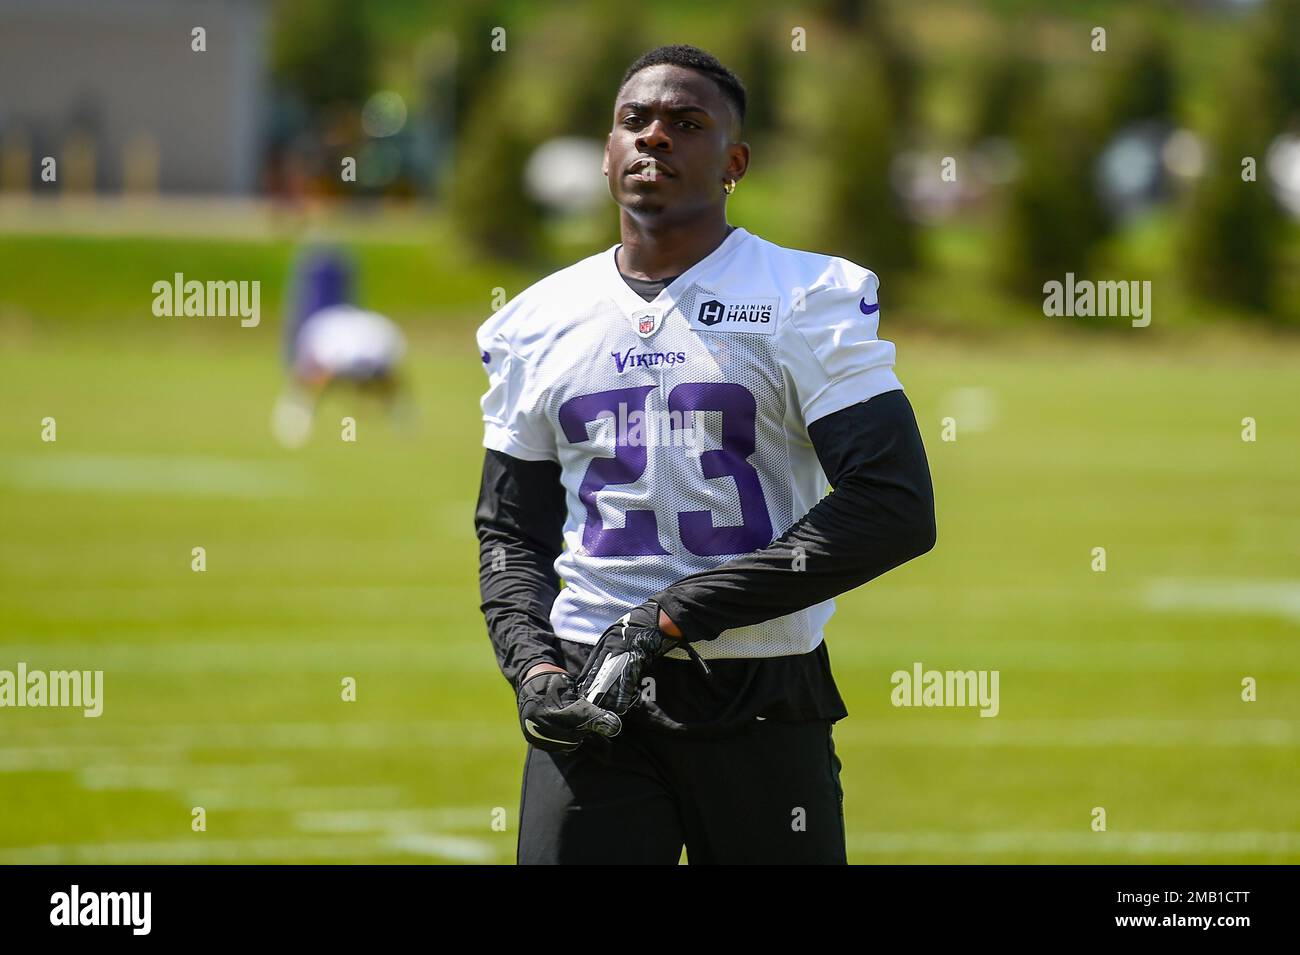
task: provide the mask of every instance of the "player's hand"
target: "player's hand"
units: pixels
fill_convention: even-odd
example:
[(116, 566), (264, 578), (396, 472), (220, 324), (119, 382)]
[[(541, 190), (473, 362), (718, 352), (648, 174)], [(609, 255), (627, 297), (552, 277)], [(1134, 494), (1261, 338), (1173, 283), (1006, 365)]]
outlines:
[(566, 673), (543, 671), (520, 683), (518, 695), (520, 721), (524, 736), (530, 744), (545, 751), (566, 753), (575, 751), (590, 733), (608, 737), (617, 735), (621, 730), (621, 721), (618, 716), (583, 699), (576, 691), (574, 682)]
[(684, 642), (664, 634), (659, 627), (659, 606), (654, 600), (650, 600), (630, 610), (606, 630), (596, 645), (577, 681), (578, 692), (589, 703), (622, 716), (630, 709), (639, 697), (641, 676), (653, 660)]

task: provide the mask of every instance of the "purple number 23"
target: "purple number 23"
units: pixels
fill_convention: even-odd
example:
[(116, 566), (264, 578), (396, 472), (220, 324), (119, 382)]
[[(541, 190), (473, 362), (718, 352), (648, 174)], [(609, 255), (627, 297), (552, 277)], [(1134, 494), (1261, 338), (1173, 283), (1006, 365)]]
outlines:
[[(678, 383), (668, 395), (668, 410), (681, 413), (670, 420), (690, 421), (690, 411), (714, 411), (722, 414), (721, 448), (699, 454), (704, 478), (732, 477), (737, 488), (742, 517), (741, 525), (715, 527), (711, 510), (683, 511), (676, 515), (682, 542), (689, 551), (700, 556), (747, 553), (767, 545), (772, 539), (772, 526), (758, 474), (747, 459), (755, 452), (756, 408), (753, 394), (738, 383)], [(614, 458), (595, 458), (588, 467), (578, 493), (587, 511), (582, 547), (593, 556), (661, 555), (668, 553), (660, 543), (655, 511), (644, 509), (627, 510), (623, 528), (604, 527), (596, 502), (596, 494), (606, 486), (633, 483), (644, 473), (647, 463), (646, 443), (631, 444), (616, 443)], [(559, 421), (566, 438), (574, 444), (589, 440), (586, 424), (606, 414), (618, 416), (619, 406), (643, 411), (654, 384), (599, 392), (570, 398), (559, 408)]]

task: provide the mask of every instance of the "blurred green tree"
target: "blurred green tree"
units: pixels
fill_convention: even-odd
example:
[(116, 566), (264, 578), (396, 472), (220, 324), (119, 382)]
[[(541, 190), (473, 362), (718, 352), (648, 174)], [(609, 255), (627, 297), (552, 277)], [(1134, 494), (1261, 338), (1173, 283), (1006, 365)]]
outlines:
[[(824, 88), (826, 94), (815, 144), (825, 170), (824, 181), (810, 189), (810, 200), (818, 203), (818, 235), (825, 251), (850, 258), (878, 272), (909, 268), (917, 264), (918, 250), (914, 225), (907, 217), (891, 180), (891, 163), (901, 143), (877, 45), (867, 36), (854, 37), (842, 53), (829, 58)], [(852, 76), (852, 82), (844, 82), (844, 76)]]
[(527, 193), (523, 174), (528, 159), (539, 143), (536, 133), (519, 119), (524, 110), (520, 107), (518, 93), (508, 73), (502, 73), (475, 99), (457, 148), (451, 187), (450, 213), (460, 234), (485, 254), (522, 261), (538, 260), (541, 237), (541, 209)]
[(1042, 66), (1028, 53), (1032, 48), (1032, 38), (1023, 30), (1012, 29), (998, 32), (1002, 44), (985, 60), (976, 82), (976, 100), (968, 136), (968, 142), (977, 143), (988, 137), (1009, 137), (1018, 118), (1032, 102), (1034, 94), (1042, 81)]
[(373, 91), (376, 56), (370, 29), (370, 19), (361, 5), (349, 0), (285, 0), (276, 7), (276, 21), (272, 36), (271, 65), (274, 78), (315, 111), (342, 103), (359, 107)]
[(478, 3), (452, 8), (459, 11), (452, 23), (452, 30), (456, 38), (455, 80), (452, 97), (452, 123), (454, 135), (458, 138), (464, 133), (467, 124), (474, 111), (474, 101), (490, 86), (500, 70), (510, 49), (510, 37), (507, 33), (507, 53), (494, 51), (491, 45), (493, 28), (506, 26), (510, 21), (499, 3)]
[(777, 121), (780, 94), (785, 85), (788, 44), (777, 20), (757, 9), (753, 15), (745, 17), (741, 26), (737, 53), (722, 61), (739, 77), (746, 88), (747, 104), (744, 137), (751, 142), (766, 137), (773, 131)]
[(1272, 79), (1273, 93), (1267, 106), (1271, 111), (1270, 121), (1276, 129), (1300, 126), (1300, 0), (1272, 0), (1265, 10), (1254, 35), (1255, 56), (1265, 76)]
[(1096, 244), (1106, 230), (1105, 214), (1094, 187), (1094, 171), (1101, 146), (1095, 115), (1083, 108), (1070, 106), (1052, 91), (1041, 89), (1015, 123), (1014, 135), (1020, 155), (1020, 170), (1008, 198), (1002, 253), (999, 258), (1000, 279), (1010, 292), (1028, 298), (1042, 298), (1044, 282), (1063, 279), (1065, 272), (1086, 273)]
[(1172, 122), (1177, 112), (1177, 77), (1173, 54), (1166, 27), (1146, 15), (1126, 20), (1120, 28), (1110, 32), (1110, 48), (1100, 62), (1109, 67), (1109, 76), (1104, 86), (1102, 120), (1107, 133), (1117, 131), (1130, 123), (1152, 119)]
[[(1259, 311), (1267, 310), (1273, 303), (1278, 264), (1278, 239), (1282, 223), (1282, 213), (1270, 193), (1263, 161), (1270, 139), (1279, 132), (1270, 121), (1278, 115), (1276, 83), (1251, 56), (1229, 71), (1222, 101), (1239, 105), (1218, 113), (1218, 127), (1211, 136), (1208, 166), (1190, 202), (1182, 235), (1180, 267), (1188, 288), (1210, 300), (1228, 303)], [(1254, 159), (1255, 181), (1246, 181), (1243, 160)]]
[[(843, 40), (869, 43), (873, 59), (880, 67), (880, 81), (877, 91), (888, 97), (893, 123), (905, 128), (914, 121), (921, 77), (919, 59), (901, 38), (895, 22), (899, 7), (881, 0), (812, 0), (809, 10), (828, 21), (832, 34), (828, 39), (832, 42)], [(823, 42), (822, 38), (816, 36), (812, 42)], [(852, 77), (854, 73), (848, 72), (844, 77)]]
[(639, 39), (637, 31), (630, 28), (621, 8), (598, 2), (588, 2), (580, 15), (568, 17), (563, 21), (565, 51), (561, 57), (550, 56), (551, 68), (560, 72), (554, 134), (590, 136), (604, 140), (612, 126), (615, 97), (624, 73), (634, 60), (650, 47)]

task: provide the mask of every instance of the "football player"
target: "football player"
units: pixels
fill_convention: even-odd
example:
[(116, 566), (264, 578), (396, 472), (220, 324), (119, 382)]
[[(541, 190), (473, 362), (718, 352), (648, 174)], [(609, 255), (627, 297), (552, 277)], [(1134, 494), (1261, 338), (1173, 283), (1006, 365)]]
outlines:
[(684, 846), (690, 863), (844, 863), (843, 798), (831, 725), (848, 714), (833, 679), (824, 635), (837, 596), (933, 548), (936, 533), (930, 474), (915, 418), (894, 371), (895, 348), (878, 337), (878, 279), (871, 271), (842, 258), (781, 247), (726, 221), (726, 199), (745, 175), (751, 150), (741, 139), (746, 103), (743, 84), (710, 54), (690, 46), (668, 46), (646, 53), (630, 66), (617, 93), (603, 169), (620, 212), (622, 242), (533, 284), (481, 325), (476, 338), (489, 383), (482, 403), (486, 450), (477, 513), (482, 607), (501, 671), (516, 690), (526, 750), (518, 850), (520, 863), (678, 863)]
[(272, 412), (272, 433), (286, 447), (300, 447), (309, 438), (317, 406), (327, 390), (342, 385), (378, 398), (395, 418), (406, 410), (399, 368), (406, 349), (405, 337), (396, 324), (385, 316), (352, 305), (352, 270), (343, 253), (322, 248), (302, 255), (295, 268), (291, 303), (286, 324), (287, 383)]

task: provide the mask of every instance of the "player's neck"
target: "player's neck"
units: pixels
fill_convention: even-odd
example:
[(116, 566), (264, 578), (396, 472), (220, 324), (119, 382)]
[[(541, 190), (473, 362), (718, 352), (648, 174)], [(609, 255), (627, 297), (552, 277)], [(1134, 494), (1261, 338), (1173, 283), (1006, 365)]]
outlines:
[(722, 244), (730, 230), (723, 213), (716, 218), (705, 221), (696, 220), (659, 225), (638, 222), (624, 214), (621, 218), (622, 247), (617, 250), (617, 265), (622, 274), (635, 278), (650, 280), (679, 275), (706, 257)]

